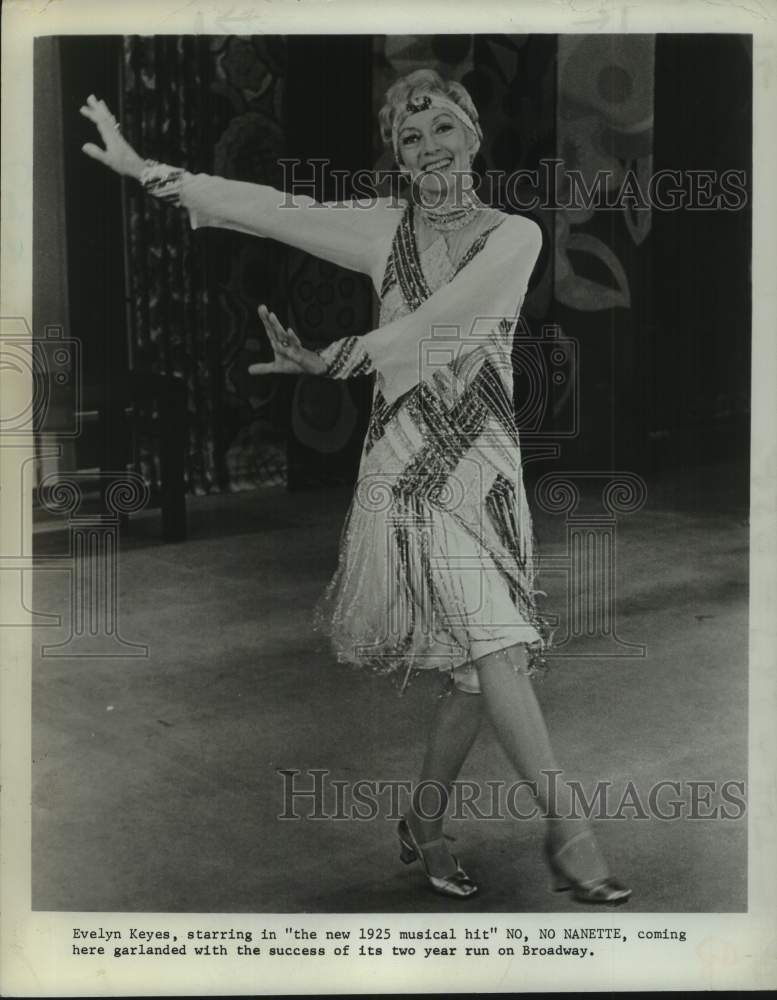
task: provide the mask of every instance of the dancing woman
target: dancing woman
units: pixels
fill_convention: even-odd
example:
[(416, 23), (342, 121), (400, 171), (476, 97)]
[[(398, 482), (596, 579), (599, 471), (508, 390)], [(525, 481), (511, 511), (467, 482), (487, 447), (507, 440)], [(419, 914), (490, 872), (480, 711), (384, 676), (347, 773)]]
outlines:
[[(410, 187), (407, 200), (383, 198), (348, 204), (320, 203), (261, 185), (222, 179), (143, 159), (127, 144), (106, 104), (91, 95), (80, 111), (98, 127), (105, 148), (88, 142), (83, 151), (119, 173), (136, 178), (150, 194), (187, 209), (192, 227), (216, 226), (272, 238), (370, 276), (380, 299), (379, 327), (362, 335), (343, 338), (318, 351), (310, 350), (263, 305), (258, 309), (274, 351), (274, 361), (251, 366), (251, 373), (309, 373), (338, 379), (376, 374), (371, 417), (362, 454), (356, 491), (342, 533), (337, 569), (315, 612), (340, 660), (396, 673), (405, 683), (413, 670), (442, 670), (451, 678), (448, 696), (441, 698), (410, 808), (398, 825), (400, 856), (405, 863), (420, 859), (431, 887), (446, 895), (465, 899), (478, 890), (448, 847), (442, 821), (452, 787), (486, 713), (514, 769), (530, 786), (546, 820), (545, 854), (557, 889), (569, 889), (580, 902), (614, 904), (625, 902), (631, 891), (610, 876), (589, 824), (561, 810), (547, 775), (560, 773), (531, 680), (546, 647), (544, 623), (535, 605), (533, 531), (523, 483), (520, 446), (514, 413), (511, 356), (513, 335), (526, 289), (541, 247), (541, 231), (533, 221), (486, 207), (471, 189), (471, 165), (482, 138), (477, 112), (464, 86), (421, 69), (399, 80), (388, 90), (380, 116), (381, 131)], [(423, 792), (435, 787), (443, 808), (424, 809)]]

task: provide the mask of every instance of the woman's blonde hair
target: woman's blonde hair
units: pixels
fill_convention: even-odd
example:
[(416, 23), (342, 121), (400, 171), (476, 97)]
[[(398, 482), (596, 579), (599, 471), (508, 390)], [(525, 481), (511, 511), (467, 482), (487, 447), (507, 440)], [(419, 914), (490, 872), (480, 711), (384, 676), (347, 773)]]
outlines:
[(482, 137), (477, 110), (468, 92), (462, 84), (454, 80), (446, 80), (434, 69), (418, 69), (396, 80), (388, 89), (378, 116), (381, 138), (386, 145), (392, 146), (392, 135), (394, 122), (397, 114), (413, 96), (419, 93), (439, 94), (456, 103), (472, 122), (472, 128), (476, 141), (471, 154), (473, 158), (479, 147)]

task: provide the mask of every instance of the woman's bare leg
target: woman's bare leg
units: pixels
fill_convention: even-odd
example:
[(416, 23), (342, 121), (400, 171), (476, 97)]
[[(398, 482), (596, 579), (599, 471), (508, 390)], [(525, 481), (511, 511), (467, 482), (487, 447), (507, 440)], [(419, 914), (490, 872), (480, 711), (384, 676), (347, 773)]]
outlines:
[[(475, 740), (481, 724), (483, 709), (482, 695), (469, 693), (454, 687), (452, 693), (441, 698), (427, 746), (418, 784), (413, 791), (412, 806), (407, 818), (416, 839), (422, 843), (442, 837), (444, 813), (447, 806), (451, 788)], [(438, 876), (452, 874), (457, 868), (445, 843), (425, 849), (424, 855), (431, 874)], [(424, 791), (424, 782), (435, 783)]]
[[(493, 725), (500, 744), (519, 776), (537, 788), (536, 799), (548, 821), (548, 836), (554, 850), (586, 826), (585, 820), (568, 818), (568, 804), (563, 794), (568, 785), (561, 774), (556, 775), (558, 794), (549, 793), (548, 774), (559, 769), (541, 709), (526, 669), (528, 659), (525, 645), (518, 645), (480, 658), (475, 662), (487, 714)], [(588, 878), (605, 877), (607, 870), (604, 861), (593, 846), (586, 859)]]

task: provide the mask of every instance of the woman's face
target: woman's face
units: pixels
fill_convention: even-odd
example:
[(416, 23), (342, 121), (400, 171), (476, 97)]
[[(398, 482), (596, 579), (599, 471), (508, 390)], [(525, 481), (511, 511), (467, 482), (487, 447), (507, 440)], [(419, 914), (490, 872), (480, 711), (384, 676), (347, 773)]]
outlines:
[(419, 183), (422, 194), (430, 196), (444, 193), (452, 188), (454, 178), (470, 170), (470, 152), (473, 142), (471, 134), (453, 113), (439, 108), (430, 108), (410, 115), (400, 129), (398, 135), (398, 152), (403, 165), (410, 171), (411, 182)]

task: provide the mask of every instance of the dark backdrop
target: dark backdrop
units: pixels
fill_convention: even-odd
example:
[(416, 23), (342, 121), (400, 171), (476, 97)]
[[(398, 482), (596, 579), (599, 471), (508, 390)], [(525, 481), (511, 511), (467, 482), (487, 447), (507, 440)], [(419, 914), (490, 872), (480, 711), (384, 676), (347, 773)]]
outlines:
[[(632, 288), (630, 308), (582, 312), (553, 300), (552, 281), (532, 290), (530, 325), (535, 333), (543, 322), (556, 323), (582, 344), (580, 434), (564, 444), (558, 464), (572, 468), (626, 468), (656, 477), (680, 466), (735, 460), (743, 492), (748, 482), (750, 358), (750, 207), (737, 211), (654, 211), (649, 238), (622, 258)], [(190, 490), (232, 489), (283, 479), (292, 487), (324, 482), (349, 482), (355, 473), (370, 391), (368, 379), (337, 387), (320, 379), (286, 379), (271, 392), (240, 375), (249, 361), (269, 354), (254, 308), (268, 296), (308, 340), (320, 343), (371, 327), (374, 316), (366, 279), (240, 234), (197, 233), (194, 268), (210, 303), (207, 380), (187, 366), (187, 350), (177, 355), (190, 386), (190, 419), (201, 423), (190, 443), (188, 482)], [(209, 101), (187, 166), (208, 171), (230, 162), (233, 177), (277, 184), (276, 156), (331, 157), (334, 166), (347, 169), (375, 163), (372, 80), (378, 78), (372, 37), (234, 38), (201, 38), (196, 56)], [(88, 92), (96, 92), (118, 108), (132, 39), (89, 37), (60, 39), (67, 281), (70, 301), (67, 333), (82, 340), (87, 408), (112, 399), (112, 388), (132, 364), (163, 372), (166, 355), (162, 347), (138, 352), (152, 342), (132, 324), (133, 299), (124, 272), (141, 266), (133, 251), (125, 258), (126, 208), (121, 182), (79, 152), (91, 129), (76, 111)], [(752, 65), (748, 37), (721, 35), (659, 36), (655, 38), (654, 169), (739, 169), (751, 173)], [(468, 82), (485, 118), (496, 101), (513, 137), (485, 151), (492, 161), (511, 156), (520, 137), (520, 158), (527, 164), (554, 149), (555, 47), (554, 36), (457, 36), (452, 60), (471, 67)], [(102, 463), (114, 467), (124, 457), (109, 419), (94, 433)], [(494, 51), (512, 46), (516, 70), (510, 80), (488, 67)], [(547, 241), (541, 271), (553, 271), (553, 226), (544, 218)], [(267, 443), (286, 454), (263, 481)], [(159, 95), (124, 93), (146, 116)], [(203, 107), (203, 94), (178, 93), (192, 111)], [(196, 414), (197, 393), (207, 392), (207, 425)], [(151, 278), (159, 295), (172, 293), (161, 271)], [(415, 43), (419, 54), (435, 42), (432, 35)], [(152, 215), (160, 206), (145, 204), (139, 211)], [(607, 230), (604, 214), (596, 223)]]

